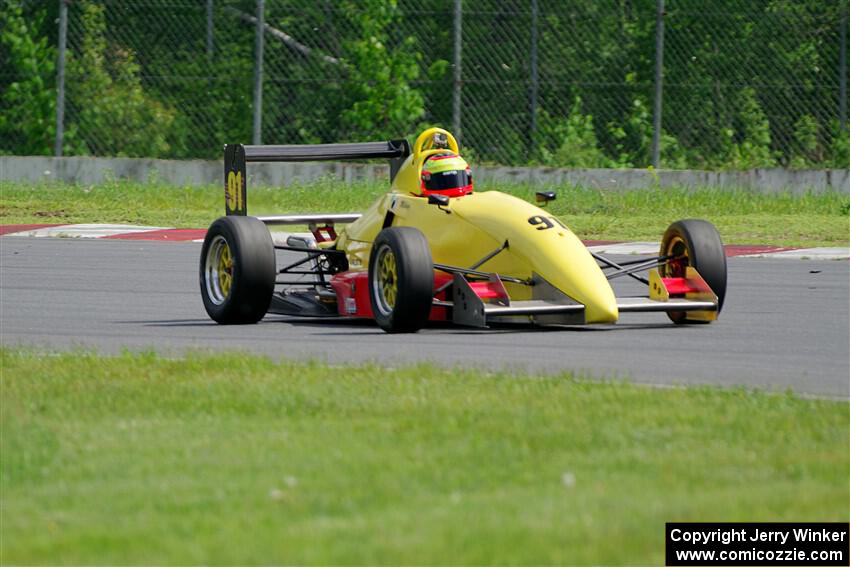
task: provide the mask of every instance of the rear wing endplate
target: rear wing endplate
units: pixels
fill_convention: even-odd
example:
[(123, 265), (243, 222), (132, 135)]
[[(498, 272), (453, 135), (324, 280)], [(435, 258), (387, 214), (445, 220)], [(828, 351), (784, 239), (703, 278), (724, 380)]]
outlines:
[(246, 163), (251, 162), (288, 162), (375, 159), (388, 159), (390, 163), (390, 181), (392, 181), (406, 158), (410, 155), (411, 149), (407, 140), (393, 140), (378, 142), (304, 145), (258, 145), (226, 144), (224, 148), (224, 179), (226, 215), (247, 215), (247, 178)]

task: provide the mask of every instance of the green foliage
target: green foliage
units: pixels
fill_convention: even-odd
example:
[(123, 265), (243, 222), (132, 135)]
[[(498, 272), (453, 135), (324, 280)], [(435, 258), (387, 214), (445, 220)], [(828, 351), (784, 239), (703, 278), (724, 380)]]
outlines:
[(342, 4), (343, 11), (348, 17), (354, 31), (353, 38), (343, 42), (347, 75), (343, 82), (342, 93), (347, 102), (347, 107), (341, 112), (341, 138), (350, 140), (371, 139), (389, 139), (405, 133), (412, 133), (413, 127), (424, 114), (424, 99), (421, 93), (410, 85), (419, 75), (419, 58), (416, 52), (416, 43), (412, 37), (406, 37), (396, 45), (390, 45), (389, 32), (399, 19), (396, 0), (370, 0), (365, 2), (348, 1)]
[[(326, 143), (394, 138), (414, 133), (424, 113), (424, 98), (416, 83), (423, 72), (415, 40), (399, 27), (400, 11), (394, 2), (350, 2), (341, 3), (299, 3), (299, 9), (294, 11), (277, 2), (266, 4), (266, 20), (273, 29), (284, 32), (305, 48), (299, 50), (267, 34), (263, 118), (263, 141), (267, 143)], [(240, 42), (235, 38), (229, 38), (221, 56), (228, 57), (241, 45), (250, 44), (251, 27), (238, 28), (247, 34)], [(431, 71), (435, 76), (445, 72), (445, 62), (435, 62)], [(243, 83), (251, 87), (250, 73)]]
[(56, 108), (55, 74), (56, 50), (48, 41), (48, 37), (38, 34), (44, 25), (45, 12), (41, 11), (26, 18), (21, 3), (15, 0), (0, 0), (0, 43), (7, 51), (7, 63), (0, 56), (0, 66), (7, 66), (5, 70), (13, 76), (12, 82), (4, 87), (0, 93), (0, 138), (17, 141), (12, 152), (21, 155), (46, 155), (52, 153), (55, 134)]
[(832, 139), (833, 141), (830, 150), (830, 157), (828, 163), (831, 167), (838, 168), (850, 169), (850, 129), (847, 127), (842, 128), (838, 120), (834, 120), (831, 125)]
[(569, 114), (566, 118), (560, 119), (553, 118), (549, 113), (544, 110), (539, 111), (539, 147), (540, 161), (543, 165), (561, 167), (603, 168), (612, 166), (612, 161), (608, 159), (599, 147), (594, 127), (592, 115), (582, 113), (582, 97), (576, 96)]
[(771, 146), (771, 138), (769, 122), (756, 97), (755, 90), (750, 87), (746, 87), (739, 92), (738, 109), (735, 119), (735, 128), (727, 128), (723, 130), (725, 146), (722, 167), (730, 169), (745, 169), (775, 167), (776, 161)]
[[(531, 132), (531, 14), (523, 0), (479, 0), (463, 3), (462, 144), (484, 162), (522, 165), (533, 162), (574, 167), (646, 167), (651, 160), (655, 3), (651, 2), (542, 1), (537, 22), (537, 132)], [(817, 0), (712, 0), (681, 0), (667, 5), (661, 168), (850, 167), (850, 140), (837, 127), (837, 33), (842, 3)], [(202, 1), (139, 10), (131, 0), (70, 2), (68, 96), (65, 152), (74, 153), (219, 158), (222, 143), (251, 141), (254, 40), (253, 0), (214, 2), (212, 45), (207, 47), (206, 10)], [(266, 3), (266, 45), (263, 99), (263, 142), (268, 143), (318, 143), (412, 136), (422, 123), (452, 124), (453, 9), (445, 0), (339, 1), (277, 0)], [(0, 0), (0, 152), (49, 153), (55, 125), (55, 2)]]
[(660, 167), (668, 169), (685, 169), (690, 167), (691, 162), (688, 153), (673, 135), (662, 129), (660, 141)]
[(631, 106), (631, 111), (622, 122), (616, 123), (612, 122), (608, 124), (609, 135), (615, 142), (617, 164), (622, 167), (638, 167), (649, 164), (652, 135), (652, 115), (648, 105), (641, 97), (633, 99)]
[(795, 168), (803, 168), (810, 167), (814, 164), (823, 161), (823, 149), (820, 143), (820, 129), (817, 120), (811, 114), (804, 114), (799, 118), (795, 124), (794, 133), (794, 139), (795, 147), (789, 165)]
[[(608, 136), (613, 142), (613, 152), (616, 156), (612, 161), (610, 167), (645, 167), (651, 163), (651, 155), (653, 132), (652, 113), (647, 102), (643, 98), (639, 97), (632, 100), (631, 111), (622, 123), (609, 123), (607, 127)], [(660, 168), (682, 168), (687, 167), (687, 156), (676, 138), (663, 129), (660, 139)]]
[(78, 141), (77, 151), (83, 153), (112, 153), (119, 156), (146, 156), (155, 157), (166, 155), (169, 149), (168, 137), (175, 118), (175, 111), (155, 100), (145, 93), (140, 80), (140, 67), (132, 50), (106, 41), (106, 22), (103, 5), (85, 1), (82, 5), (82, 38), (78, 54), (69, 58), (67, 87), (71, 104), (76, 108), (75, 116), (78, 128), (86, 134)]
[(430, 64), (427, 71), (428, 80), (435, 81), (447, 80), (449, 77), (449, 72), (451, 68), (449, 61), (442, 59), (437, 59)]

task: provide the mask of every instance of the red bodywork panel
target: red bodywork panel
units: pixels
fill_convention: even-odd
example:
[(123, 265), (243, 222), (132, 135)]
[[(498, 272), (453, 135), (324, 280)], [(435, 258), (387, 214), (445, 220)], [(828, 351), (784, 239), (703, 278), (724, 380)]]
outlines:
[(670, 278), (661, 278), (668, 292), (671, 296), (676, 295), (683, 295), (687, 293), (697, 292), (701, 291), (689, 284), (686, 278), (679, 278), (674, 277)]
[[(335, 275), (331, 278), (330, 283), (337, 296), (338, 313), (343, 317), (366, 318), (374, 318), (371, 307), (369, 293), (368, 272), (364, 271), (346, 272)], [(491, 299), (504, 298), (504, 295), (498, 287), (491, 282), (470, 282), (470, 286), (480, 298), (486, 302)], [(429, 321), (448, 321), (447, 307), (433, 306), (429, 317)], [(435, 272), (434, 285), (435, 290), (454, 280), (452, 276), (441, 272)], [(434, 296), (438, 299), (444, 301), (448, 299), (447, 288)]]
[(344, 317), (360, 317), (373, 318), (368, 289), (368, 272), (343, 272), (332, 277), (330, 283), (337, 296), (338, 313)]
[(321, 226), (316, 226), (311, 224), (309, 228), (317, 243), (335, 241), (337, 238), (337, 234), (333, 225), (334, 224), (329, 224)]

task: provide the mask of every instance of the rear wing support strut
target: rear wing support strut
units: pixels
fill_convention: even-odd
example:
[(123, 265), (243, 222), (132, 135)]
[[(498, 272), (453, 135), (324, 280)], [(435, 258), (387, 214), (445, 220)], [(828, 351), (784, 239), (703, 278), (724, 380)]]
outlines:
[(224, 173), (225, 205), (226, 215), (247, 215), (247, 162), (291, 162), (371, 159), (388, 159), (390, 163), (390, 181), (392, 181), (406, 158), (410, 155), (411, 151), (408, 141), (404, 139), (376, 142), (332, 144), (298, 145), (258, 145), (226, 144), (224, 148)]

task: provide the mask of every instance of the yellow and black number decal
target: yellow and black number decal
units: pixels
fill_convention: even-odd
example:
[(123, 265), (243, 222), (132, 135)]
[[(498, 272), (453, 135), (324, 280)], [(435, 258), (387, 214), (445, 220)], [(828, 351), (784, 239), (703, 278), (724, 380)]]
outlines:
[(225, 192), (225, 207), (227, 215), (247, 215), (246, 190), (246, 163), (244, 146), (240, 144), (227, 144), (225, 148), (225, 182), (224, 186)]
[(564, 229), (568, 228), (559, 219), (551, 216), (547, 217), (536, 215), (527, 219), (528, 223), (532, 226), (536, 227), (536, 230), (545, 230), (550, 229), (557, 225)]
[(242, 190), (242, 172), (230, 171), (227, 174), (226, 186), (225, 188), (226, 206), (227, 210), (235, 212), (243, 210)]

